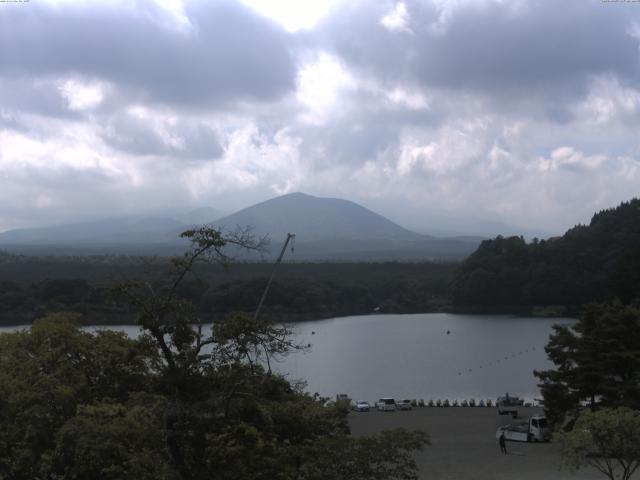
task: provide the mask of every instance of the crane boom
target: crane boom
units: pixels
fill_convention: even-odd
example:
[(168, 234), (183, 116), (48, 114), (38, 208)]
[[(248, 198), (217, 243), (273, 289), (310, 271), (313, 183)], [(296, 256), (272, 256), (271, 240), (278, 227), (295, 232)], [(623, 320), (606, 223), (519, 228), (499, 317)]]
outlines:
[(295, 239), (295, 234), (287, 233), (287, 237), (285, 241), (281, 251), (274, 265), (270, 276), (267, 284), (258, 305), (254, 314), (254, 320), (256, 320), (259, 314), (261, 308), (266, 298), (269, 289), (273, 279), (276, 269), (278, 265), (281, 261), (288, 245), (291, 240)]

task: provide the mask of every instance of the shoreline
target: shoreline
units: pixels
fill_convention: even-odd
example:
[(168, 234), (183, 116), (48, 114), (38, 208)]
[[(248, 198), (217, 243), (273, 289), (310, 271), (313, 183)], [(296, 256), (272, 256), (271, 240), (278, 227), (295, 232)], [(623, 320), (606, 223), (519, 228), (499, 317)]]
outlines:
[[(287, 314), (265, 313), (264, 317), (271, 317), (276, 323), (291, 324), (320, 321), (348, 317), (386, 315), (421, 315), (441, 313), (455, 315), (492, 315), (537, 318), (576, 318), (578, 314), (577, 308), (573, 307), (560, 310), (553, 309), (540, 311), (535, 310), (543, 307), (502, 308), (487, 308), (454, 307), (420, 312), (409, 311), (399, 312), (376, 312), (360, 313), (338, 312), (334, 314)], [(112, 321), (103, 318), (99, 321), (80, 322), (82, 326), (137, 326), (136, 322), (119, 319)], [(30, 326), (35, 321), (47, 315), (43, 315), (31, 320), (12, 322), (0, 322), (0, 328), (13, 328)], [(85, 313), (62, 309), (52, 311), (51, 313), (67, 312), (90, 316)], [(213, 323), (214, 318), (209, 318), (201, 323), (206, 324)], [(217, 319), (225, 315), (219, 314)]]

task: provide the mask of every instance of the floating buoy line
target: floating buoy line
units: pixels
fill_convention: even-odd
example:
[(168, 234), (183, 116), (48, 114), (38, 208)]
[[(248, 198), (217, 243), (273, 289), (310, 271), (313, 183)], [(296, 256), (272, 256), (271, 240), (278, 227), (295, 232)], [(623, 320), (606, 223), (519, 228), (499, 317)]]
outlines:
[[(506, 363), (512, 359), (516, 358), (525, 354), (535, 352), (537, 347), (533, 346), (522, 351), (512, 353), (494, 360), (487, 363), (481, 364), (475, 367), (475, 370), (483, 369), (485, 367), (490, 367), (498, 365), (502, 363)], [(457, 371), (457, 375), (460, 376), (474, 372), (474, 368), (465, 368)]]

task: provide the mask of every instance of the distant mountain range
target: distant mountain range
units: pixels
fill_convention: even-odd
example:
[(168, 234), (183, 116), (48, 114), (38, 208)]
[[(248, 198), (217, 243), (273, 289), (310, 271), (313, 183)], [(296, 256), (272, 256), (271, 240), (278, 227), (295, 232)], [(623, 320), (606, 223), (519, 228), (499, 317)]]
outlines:
[(212, 216), (217, 213), (211, 209), (200, 209), (179, 218), (145, 217), (116, 218), (41, 228), (13, 230), (0, 234), (0, 248), (15, 252), (39, 254), (49, 253), (70, 254), (94, 253), (173, 254), (184, 250), (185, 244), (177, 235), (191, 225), (207, 223), (228, 230), (240, 227), (252, 226), (257, 236), (268, 236), (271, 240), (269, 252), (257, 258), (267, 259), (277, 252), (289, 232), (296, 234), (294, 254), (286, 258), (297, 260), (342, 260), (346, 261), (444, 259), (461, 259), (475, 250), (482, 239), (478, 237), (438, 238), (413, 232), (366, 208), (348, 200), (316, 197), (300, 193), (293, 193), (271, 199), (218, 219)]
[(49, 227), (11, 230), (0, 234), (0, 245), (6, 244), (23, 245), (57, 245), (78, 246), (150, 243), (160, 243), (175, 242), (175, 237), (174, 231), (185, 227), (185, 223), (169, 218), (147, 217), (125, 217), (123, 218), (110, 218)]

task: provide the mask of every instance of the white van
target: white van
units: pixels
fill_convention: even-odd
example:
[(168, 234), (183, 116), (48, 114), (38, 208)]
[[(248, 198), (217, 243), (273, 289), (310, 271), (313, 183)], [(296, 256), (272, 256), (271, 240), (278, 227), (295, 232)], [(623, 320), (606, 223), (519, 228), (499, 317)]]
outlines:
[(396, 404), (394, 399), (392, 398), (380, 398), (376, 403), (376, 407), (378, 411), (395, 411), (396, 409)]

